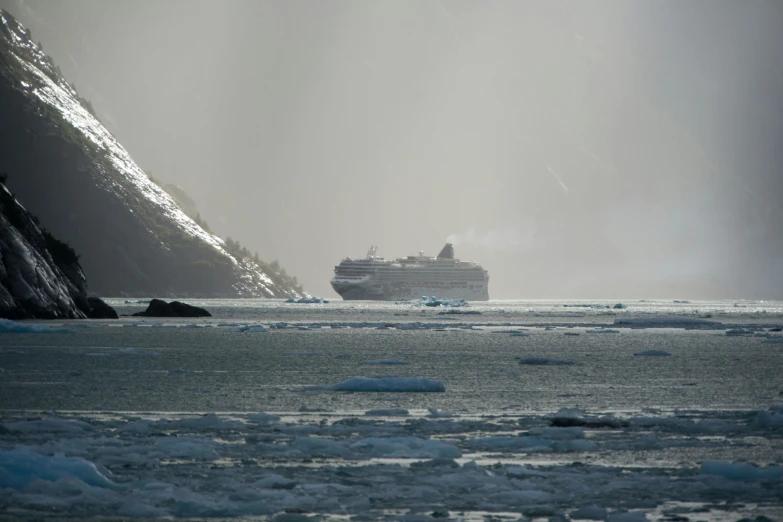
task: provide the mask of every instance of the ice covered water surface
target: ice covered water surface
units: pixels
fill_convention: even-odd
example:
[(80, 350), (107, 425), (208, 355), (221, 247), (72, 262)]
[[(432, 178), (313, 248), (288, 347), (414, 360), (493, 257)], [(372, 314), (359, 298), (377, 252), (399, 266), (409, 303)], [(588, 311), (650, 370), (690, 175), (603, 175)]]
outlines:
[[(783, 323), (783, 308), (777, 303), (624, 303), (628, 308), (566, 307), (557, 302), (471, 302), (480, 315), (442, 317), (435, 308), (407, 304), (332, 301), (328, 306), (289, 306), (279, 300), (185, 300), (213, 312), (213, 318), (68, 322), (66, 328), (76, 333), (0, 333), (0, 451), (10, 464), (2, 469), (9, 487), (0, 488), (0, 505), (16, 515), (37, 518), (53, 513), (78, 516), (273, 517), (282, 514), (411, 518), (445, 513), (448, 517), (481, 520), (486, 513), (547, 519), (579, 513), (613, 520), (686, 516), (693, 520), (732, 520), (759, 515), (780, 518), (783, 458), (781, 348), (767, 341)], [(443, 383), (444, 392), (428, 393), (363, 388), (367, 382), (412, 383), (424, 378)], [(699, 318), (720, 323), (704, 329), (686, 321), (615, 322), (619, 318)], [(109, 301), (123, 314), (145, 307), (140, 296)], [(333, 388), (359, 376), (368, 379), (347, 392)], [(47, 470), (19, 476), (21, 458), (26, 469)], [(585, 332), (610, 329), (620, 332), (609, 336)], [(666, 352), (669, 357), (638, 356), (646, 352)], [(731, 329), (747, 331), (746, 335), (725, 335)]]

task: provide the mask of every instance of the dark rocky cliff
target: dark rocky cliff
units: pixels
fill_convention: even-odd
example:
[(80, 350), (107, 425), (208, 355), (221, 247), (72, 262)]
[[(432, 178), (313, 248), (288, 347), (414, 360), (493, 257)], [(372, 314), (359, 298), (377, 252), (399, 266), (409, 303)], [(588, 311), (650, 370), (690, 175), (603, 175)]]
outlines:
[(10, 172), (9, 187), (55, 236), (69, 242), (79, 254), (92, 290), (101, 295), (203, 296), (208, 297), (286, 297), (300, 295), (295, 288), (275, 283), (252, 258), (239, 258), (228, 251), (223, 240), (204, 230), (181, 210), (169, 195), (150, 180), (131, 158), (129, 154), (93, 115), (90, 106), (62, 76), (57, 67), (33, 40), (29, 32), (7, 12), (0, 10), (0, 171)]
[(70, 247), (39, 228), (36, 221), (14, 197), (4, 184), (0, 183), (0, 317), (11, 319), (41, 318), (46, 319), (69, 318), (117, 318), (116, 313), (98, 298), (88, 296), (85, 277), (75, 253)]

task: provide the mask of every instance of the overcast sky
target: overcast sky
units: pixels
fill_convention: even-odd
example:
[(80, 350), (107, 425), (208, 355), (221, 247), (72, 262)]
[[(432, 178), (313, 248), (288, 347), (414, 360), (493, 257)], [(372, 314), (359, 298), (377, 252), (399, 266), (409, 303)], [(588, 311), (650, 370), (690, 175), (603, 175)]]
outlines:
[(328, 285), (334, 265), (346, 256), (361, 257), (373, 243), (387, 259), (419, 252), (435, 255), (449, 237), (459, 258), (482, 262), (489, 271), (491, 298), (783, 298), (783, 3), (773, 1), (671, 0), (564, 1), (396, 0), (382, 1), (0, 0), (31, 32), (142, 168), (189, 191), (215, 233), (235, 238), (266, 260), (278, 259), (313, 295), (336, 296)]

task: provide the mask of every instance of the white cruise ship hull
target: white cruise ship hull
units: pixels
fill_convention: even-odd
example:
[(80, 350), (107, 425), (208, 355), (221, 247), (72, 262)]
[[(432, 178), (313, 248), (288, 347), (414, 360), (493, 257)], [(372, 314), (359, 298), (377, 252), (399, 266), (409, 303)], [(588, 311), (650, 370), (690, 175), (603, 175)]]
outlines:
[(489, 299), (488, 287), (489, 275), (479, 264), (455, 259), (452, 245), (447, 243), (437, 257), (426, 257), (421, 253), (417, 256), (410, 256), (390, 261), (375, 256), (375, 247), (371, 247), (366, 259), (344, 259), (335, 269), (331, 284), (335, 291), (345, 300), (409, 300), (418, 299), (423, 296), (433, 296), (441, 298), (484, 301)]
[(391, 288), (387, 291), (379, 291), (375, 289), (352, 285), (332, 284), (333, 288), (345, 300), (416, 300), (423, 296), (435, 296), (439, 298), (454, 299), (464, 299), (468, 301), (485, 301), (489, 299), (487, 290), (447, 290), (424, 286), (403, 288), (405, 287)]
[(331, 284), (334, 290), (345, 300), (411, 300), (418, 299), (423, 296), (435, 296), (439, 298), (458, 299), (464, 299), (470, 301), (485, 301), (489, 299), (488, 288), (488, 277), (483, 281), (441, 282), (432, 283), (405, 281), (384, 281), (380, 278), (372, 276), (366, 276), (361, 278), (352, 280), (333, 278)]

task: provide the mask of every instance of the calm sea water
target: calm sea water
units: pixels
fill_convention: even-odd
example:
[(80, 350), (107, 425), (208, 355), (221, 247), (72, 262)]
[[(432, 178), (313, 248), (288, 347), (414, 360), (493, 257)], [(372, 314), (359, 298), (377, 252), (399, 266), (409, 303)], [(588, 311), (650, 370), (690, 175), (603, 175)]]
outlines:
[[(234, 489), (224, 494), (235, 500), (220, 505), (221, 494), (190, 509), (181, 506), (180, 492), (123, 508), (128, 516), (272, 516), (287, 509), (336, 516), (361, 514), (389, 518), (441, 509), (451, 518), (480, 519), (487, 513), (523, 513), (528, 508), (561, 515), (590, 503), (612, 510), (635, 510), (653, 520), (699, 508), (704, 520), (734, 520), (740, 515), (777, 513), (780, 505), (769, 500), (783, 494), (783, 479), (774, 478), (783, 455), (777, 406), (783, 399), (783, 302), (737, 301), (688, 302), (656, 301), (613, 301), (491, 301), (462, 308), (426, 307), (411, 303), (333, 301), (327, 304), (296, 304), (275, 300), (186, 300), (209, 310), (214, 317), (201, 319), (164, 319), (124, 317), (117, 321), (71, 321), (62, 324), (74, 333), (0, 334), (0, 403), (5, 429), (0, 428), (0, 452), (21, 445), (38, 454), (64, 454), (97, 463), (119, 483), (149, 478), (194, 492), (205, 488), (218, 455), (225, 467), (252, 457), (255, 468), (231, 474), (231, 480), (248, 484), (270, 470), (308, 486), (337, 480), (337, 470), (315, 478), (306, 460), (327, 468), (358, 460), (363, 466), (411, 465), (411, 459), (453, 455), (410, 448), (410, 440), (391, 453), (376, 449), (375, 441), (403, 435), (454, 445), (463, 479), (475, 472), (465, 463), (494, 464), (511, 480), (516, 465), (567, 476), (574, 461), (591, 463), (589, 482), (608, 470), (648, 468), (666, 482), (699, 475), (705, 460), (771, 466), (769, 482), (739, 477), (753, 492), (723, 498), (719, 485), (696, 486), (685, 499), (668, 483), (655, 486), (646, 504), (635, 494), (557, 497), (554, 481), (512, 486), (503, 498), (473, 492), (475, 503), (461, 506), (457, 489), (417, 477), (400, 481), (386, 468), (372, 468), (397, 488), (398, 499), (361, 503), (376, 490), (363, 478), (367, 491), (347, 493), (341, 508), (308, 490), (293, 500), (277, 495), (260, 508), (266, 489), (258, 486), (246, 500)], [(446, 393), (376, 393), (335, 391), (327, 387), (357, 376), (421, 377), (443, 381)], [(182, 466), (144, 472), (149, 453), (139, 463), (128, 447), (161, 444), (154, 436), (185, 437), (193, 444), (214, 445), (215, 457), (196, 454), (195, 460), (166, 454)], [(626, 419), (619, 430), (596, 429), (566, 436), (540, 432), (562, 408), (582, 410), (577, 417)], [(141, 492), (134, 485), (132, 494), (95, 502), (93, 508), (76, 509), (77, 502), (65, 502), (62, 513), (87, 516), (116, 514)], [(0, 488), (0, 502), (17, 510), (13, 516), (40, 517), (42, 507), (29, 499), (30, 491)], [(41, 427), (51, 420), (88, 423), (96, 432), (80, 433), (75, 444), (72, 431)], [(123, 315), (146, 309), (144, 298), (107, 300)], [(259, 411), (282, 417), (260, 429), (251, 419)], [(35, 494), (60, 503), (65, 493), (56, 488)], [(120, 430), (146, 421), (132, 442)], [(119, 457), (106, 458), (105, 444), (119, 444)], [(343, 446), (313, 448), (313, 437)], [(451, 418), (435, 420), (434, 410), (450, 412)], [(746, 506), (709, 507), (726, 500)], [(551, 364), (519, 364), (531, 357)], [(642, 476), (628, 487), (644, 490)], [(734, 468), (716, 477), (730, 482)], [(525, 442), (519, 438), (536, 436), (546, 442)], [(528, 498), (510, 491), (539, 491)], [(188, 425), (189, 418), (207, 419)], [(552, 442), (563, 438), (581, 443)], [(382, 360), (400, 364), (370, 364)]]
[[(211, 310), (213, 318), (168, 320), (127, 317), (117, 321), (67, 323), (77, 334), (1, 334), (3, 381), (0, 385), (1, 409), (167, 411), (261, 410), (286, 411), (307, 407), (355, 410), (378, 405), (375, 395), (311, 391), (306, 387), (333, 384), (354, 376), (399, 375), (442, 379), (446, 394), (408, 394), (403, 399), (411, 408), (435, 407), (467, 412), (486, 412), (506, 410), (547, 411), (576, 406), (593, 410), (639, 410), (646, 407), (712, 409), (761, 408), (778, 399), (783, 387), (783, 346), (765, 343), (766, 337), (754, 337), (783, 324), (783, 302), (628, 302), (625, 309), (610, 309), (616, 302), (491, 301), (453, 309), (375, 302), (331, 302), (327, 304), (290, 304), (275, 300), (195, 300), (191, 303)], [(613, 323), (628, 317), (702, 319), (726, 325), (707, 328), (627, 328)], [(574, 362), (569, 366), (522, 366), (517, 361), (525, 357), (550, 357)], [(111, 299), (120, 314), (130, 314), (147, 308), (145, 304), (125, 304), (136, 299)], [(235, 332), (239, 325), (279, 326), (262, 333)], [(376, 359), (400, 359), (407, 365), (362, 365)], [(633, 354), (649, 350), (665, 350), (670, 357), (640, 357)], [(729, 328), (748, 328), (747, 335), (725, 335)], [(443, 311), (481, 312), (475, 315), (451, 315)]]

